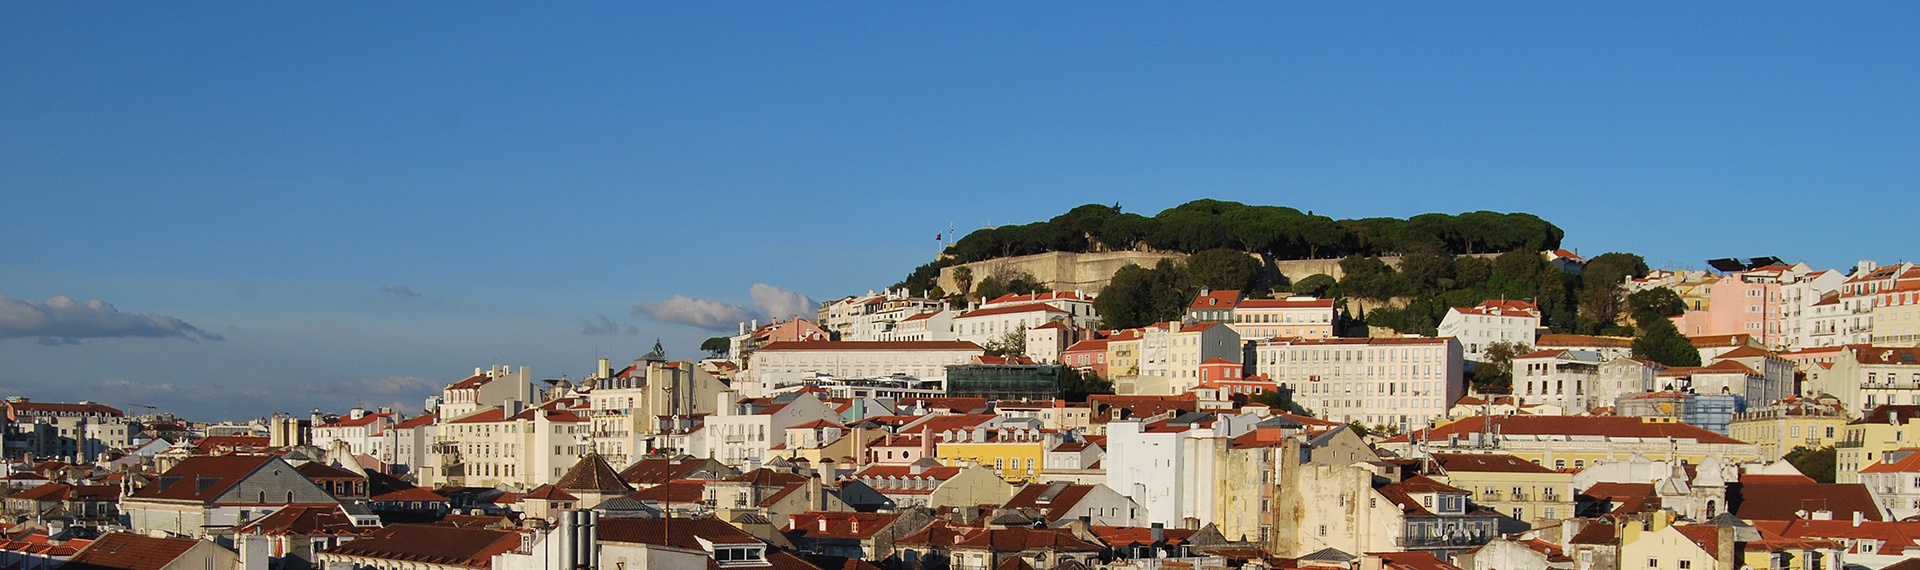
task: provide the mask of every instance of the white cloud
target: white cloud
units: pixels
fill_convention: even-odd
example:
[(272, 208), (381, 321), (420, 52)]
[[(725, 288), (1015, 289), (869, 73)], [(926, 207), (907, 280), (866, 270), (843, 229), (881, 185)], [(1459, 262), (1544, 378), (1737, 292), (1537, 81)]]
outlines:
[(818, 305), (807, 295), (766, 284), (754, 284), (749, 292), (751, 297), (764, 316), (785, 320), (797, 317), (812, 319), (816, 317)]
[(682, 324), (713, 330), (724, 330), (736, 327), (736, 323), (756, 318), (755, 314), (742, 305), (721, 303), (717, 301), (676, 295), (658, 303), (643, 302), (633, 307), (633, 313), (646, 315), (659, 322)]
[(301, 390), (307, 392), (337, 394), (345, 396), (372, 395), (418, 395), (423, 398), (441, 391), (444, 385), (440, 382), (418, 376), (392, 376), (378, 379), (366, 378), (351, 381), (324, 383), (308, 383), (300, 386)]
[(82, 304), (63, 296), (54, 296), (43, 303), (0, 296), (0, 339), (19, 338), (38, 338), (42, 345), (78, 344), (79, 339), (135, 337), (155, 338), (176, 337), (191, 340), (225, 340), (223, 336), (202, 330), (180, 319), (151, 313), (143, 315), (121, 312), (103, 301), (95, 300)]
[(812, 318), (817, 314), (817, 305), (808, 295), (766, 284), (754, 284), (749, 292), (755, 308), (712, 300), (676, 295), (658, 303), (641, 303), (634, 306), (633, 313), (648, 316), (659, 322), (684, 324), (711, 330), (726, 330), (734, 328), (738, 323), (755, 319), (768, 320), (776, 318), (783, 320), (795, 317)]

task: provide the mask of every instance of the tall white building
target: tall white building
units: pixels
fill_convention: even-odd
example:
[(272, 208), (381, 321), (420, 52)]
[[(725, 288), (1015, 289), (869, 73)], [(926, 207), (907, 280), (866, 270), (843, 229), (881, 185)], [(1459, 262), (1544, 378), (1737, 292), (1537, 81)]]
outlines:
[(1503, 341), (1532, 346), (1541, 330), (1541, 311), (1536, 305), (1522, 301), (1500, 300), (1487, 300), (1473, 307), (1450, 309), (1438, 327), (1437, 336), (1457, 338), (1462, 345), (1465, 359), (1483, 363), (1485, 349), (1493, 343)]
[(1150, 421), (1130, 420), (1115, 421), (1108, 424), (1106, 457), (1101, 460), (1107, 471), (1107, 485), (1146, 509), (1146, 522), (1181, 528), (1195, 528), (1214, 521), (1218, 501), (1224, 500), (1218, 492), (1228, 474), (1224, 463), (1231, 440), (1252, 430), (1262, 418), (1251, 415), (1205, 414), (1188, 414), (1175, 418), (1164, 418)]
[(1277, 339), (1255, 344), (1255, 370), (1292, 391), (1294, 403), (1314, 411), (1317, 417), (1339, 422), (1360, 421), (1370, 425), (1387, 424), (1418, 427), (1431, 420), (1445, 417), (1449, 406), (1465, 394), (1462, 347), (1454, 338), (1336, 338), (1332, 339)]
[(784, 384), (798, 383), (820, 375), (842, 378), (874, 378), (899, 374), (928, 381), (945, 382), (946, 366), (969, 363), (973, 357), (983, 355), (984, 351), (979, 345), (964, 341), (920, 341), (916, 342), (772, 342), (761, 348), (744, 374), (748, 385), (757, 387), (753, 392), (741, 387), (742, 395), (754, 397), (769, 393)]

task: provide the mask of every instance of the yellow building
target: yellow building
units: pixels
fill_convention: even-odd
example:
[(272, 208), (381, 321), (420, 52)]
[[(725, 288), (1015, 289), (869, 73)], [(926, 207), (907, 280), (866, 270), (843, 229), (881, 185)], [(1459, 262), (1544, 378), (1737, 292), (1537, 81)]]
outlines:
[(1881, 460), (1886, 452), (1916, 445), (1915, 439), (1920, 439), (1920, 424), (1915, 421), (1920, 412), (1920, 405), (1886, 405), (1875, 408), (1860, 419), (1847, 424), (1841, 441), (1836, 442), (1836, 483), (1860, 483), (1859, 471)]
[(1435, 453), (1491, 447), (1554, 470), (1581, 469), (1603, 460), (1624, 460), (1636, 455), (1656, 460), (1684, 460), (1695, 465), (1712, 458), (1724, 463), (1758, 461), (1761, 454), (1759, 446), (1667, 418), (1645, 418), (1606, 416), (1529, 416), (1489, 417), (1480, 416), (1463, 418), (1382, 441), (1378, 446), (1408, 456), (1416, 446)]
[(1630, 569), (1665, 570), (1678, 569), (1701, 570), (1731, 570), (1738, 567), (1739, 559), (1735, 545), (1733, 528), (1699, 524), (1675, 526), (1663, 515), (1656, 513), (1646, 522), (1629, 522), (1621, 527), (1619, 565), (1622, 570)]
[(1140, 374), (1141, 341), (1143, 336), (1141, 329), (1128, 329), (1117, 332), (1107, 340), (1107, 368), (1109, 379), (1135, 377)]
[(1027, 428), (992, 427), (979, 430), (961, 430), (953, 434), (940, 434), (935, 453), (938, 460), (945, 466), (961, 466), (971, 462), (991, 469), (1008, 481), (1033, 481), (1044, 468), (1047, 451), (1060, 443), (1060, 436), (1053, 431)]
[(1437, 453), (1432, 456), (1446, 474), (1440, 479), (1452, 486), (1471, 492), (1475, 504), (1538, 528), (1557, 525), (1559, 520), (1575, 517), (1573, 478), (1572, 472), (1556, 471), (1507, 453)]
[(1796, 447), (1820, 448), (1836, 444), (1842, 439), (1847, 421), (1846, 414), (1837, 401), (1817, 402), (1793, 396), (1765, 407), (1751, 408), (1746, 412), (1735, 415), (1730, 425), (1729, 434), (1736, 439), (1759, 445), (1764, 461), (1773, 461), (1779, 459)]

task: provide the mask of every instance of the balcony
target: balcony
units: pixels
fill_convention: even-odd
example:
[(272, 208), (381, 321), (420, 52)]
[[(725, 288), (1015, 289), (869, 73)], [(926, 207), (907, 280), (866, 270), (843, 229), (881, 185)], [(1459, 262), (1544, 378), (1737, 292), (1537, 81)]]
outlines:
[(1863, 446), (1864, 442), (1860, 441), (1841, 441), (1834, 444), (1836, 448), (1858, 448)]
[(1396, 543), (1400, 548), (1415, 549), (1445, 549), (1474, 547), (1483, 545), (1490, 541), (1491, 537), (1481, 537), (1477, 538), (1463, 535), (1456, 535), (1445, 537), (1421, 536), (1396, 538)]

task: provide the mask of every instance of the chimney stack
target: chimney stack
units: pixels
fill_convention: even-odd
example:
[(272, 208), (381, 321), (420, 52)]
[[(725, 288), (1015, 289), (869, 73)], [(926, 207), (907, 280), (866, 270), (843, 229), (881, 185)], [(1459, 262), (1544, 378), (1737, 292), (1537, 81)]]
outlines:
[(610, 360), (607, 358), (600, 358), (598, 361), (598, 374), (596, 378), (605, 379), (610, 377)]

